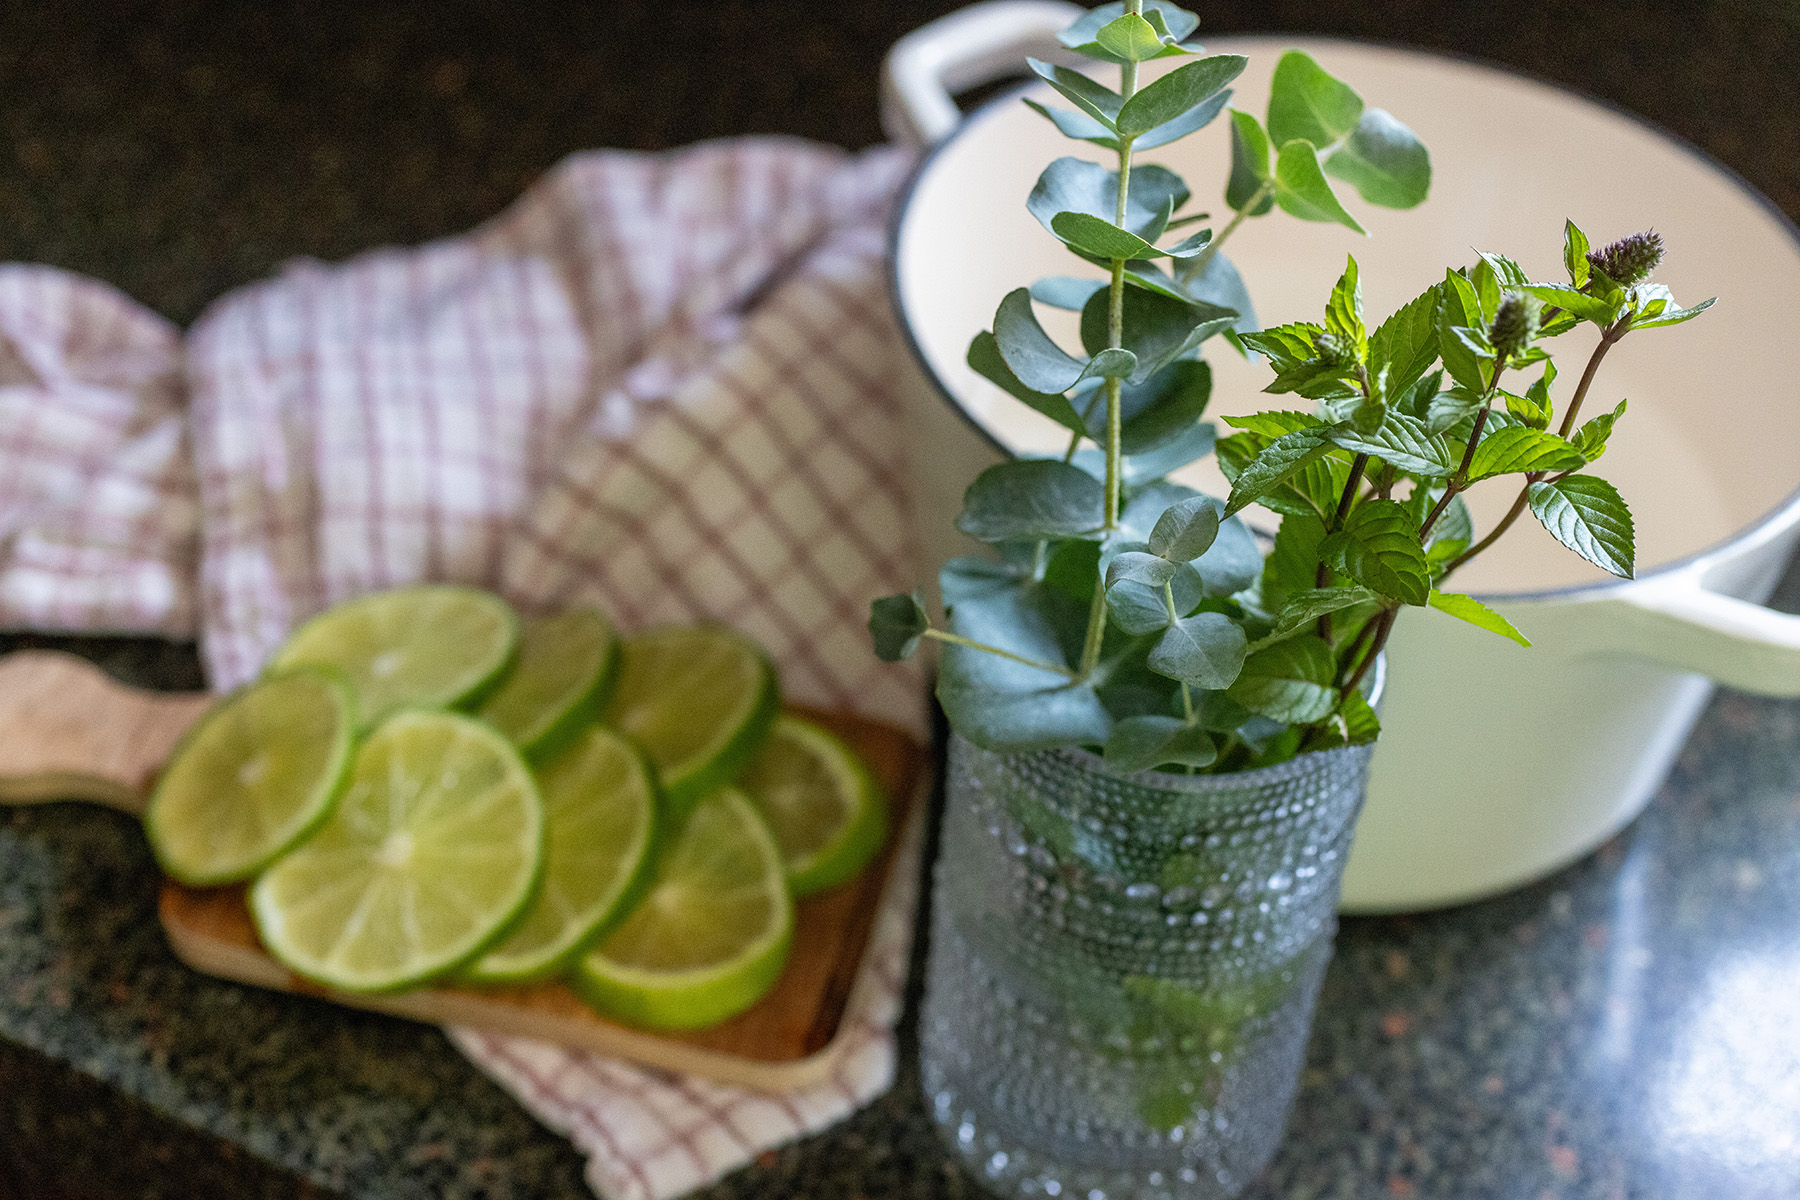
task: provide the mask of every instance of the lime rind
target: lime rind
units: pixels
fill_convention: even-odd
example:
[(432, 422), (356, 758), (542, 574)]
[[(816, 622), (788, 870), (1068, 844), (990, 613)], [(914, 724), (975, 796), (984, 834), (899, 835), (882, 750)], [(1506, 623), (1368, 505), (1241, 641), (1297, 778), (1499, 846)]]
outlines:
[[(482, 986), (539, 982), (560, 974), (642, 896), (652, 881), (658, 837), (658, 802), (653, 769), (637, 748), (620, 735), (597, 726), (534, 771), (546, 809), (545, 877), (538, 893), (501, 940), (469, 965), (462, 978)], [(595, 851), (618, 844), (615, 861), (598, 864), (598, 879), (582, 870), (595, 868)], [(596, 882), (601, 885), (593, 895), (570, 897), (570, 891), (588, 891)], [(595, 787), (607, 787), (606, 794), (595, 796)]]
[[(888, 804), (884, 793), (864, 763), (843, 741), (818, 725), (784, 713), (776, 721), (768, 744), (739, 779), (739, 785), (752, 799), (782, 847), (789, 888), (798, 899), (852, 879), (864, 869), (885, 843), (888, 831)], [(775, 792), (785, 781), (770, 774), (777, 768), (776, 751), (791, 748), (805, 754), (832, 785), (835, 797), (848, 807), (848, 815), (829, 839), (805, 849), (784, 842), (784, 825), (807, 814), (771, 811), (783, 799)]]
[(530, 764), (546, 762), (598, 720), (616, 680), (620, 656), (619, 641), (605, 615), (591, 607), (523, 621), (514, 663), (482, 702), (477, 713), (514, 742)]
[(315, 615), (294, 630), (270, 660), (269, 672), (305, 665), (323, 665), (340, 671), (350, 682), (357, 696), (359, 725), (366, 730), (402, 709), (422, 706), (463, 709), (476, 708), (502, 682), (516, 655), (520, 633), (520, 619), (504, 601), (492, 593), (461, 585), (424, 584), (360, 596)]
[[(794, 909), (781, 866), (779, 848), (746, 795), (727, 787), (704, 798), (687, 817), (687, 823), (664, 842), (650, 888), (634, 908), (600, 942), (577, 961), (569, 983), (583, 999), (605, 1015), (638, 1027), (675, 1030), (708, 1027), (741, 1013), (762, 998), (782, 975), (794, 937)], [(742, 913), (759, 907), (770, 915), (756, 935), (717, 960), (672, 968), (644, 964), (639, 949), (648, 944), (657, 953), (690, 952), (716, 930), (693, 925), (727, 908)], [(710, 855), (716, 860), (723, 856), (749, 855), (735, 867), (754, 865), (756, 878), (723, 893), (698, 894), (677, 872)]]
[[(249, 880), (325, 823), (348, 777), (353, 747), (355, 698), (348, 684), (335, 671), (299, 667), (244, 686), (218, 701), (179, 742), (149, 798), (145, 813), (146, 837), (163, 872), (180, 883), (196, 887), (219, 886)], [(270, 796), (262, 784), (282, 784), (280, 759), (271, 763), (270, 750), (301, 755), (299, 787), (284, 790), (302, 794), (291, 797)], [(286, 809), (273, 823), (259, 798)], [(234, 837), (240, 842), (233, 852), (219, 853), (218, 843)], [(268, 745), (269, 734), (290, 734), (289, 745)], [(294, 712), (295, 704), (311, 709)]]
[[(656, 627), (624, 642), (617, 682), (602, 720), (638, 742), (656, 767), (665, 805), (672, 815), (684, 815), (701, 798), (730, 783), (761, 748), (779, 710), (780, 696), (776, 673), (761, 648), (744, 635), (720, 624)], [(685, 687), (682, 676), (692, 679), (708, 667), (723, 671), (727, 687), (722, 694), (715, 681), (700, 679)], [(690, 739), (701, 718), (704, 714), (705, 741), (697, 747), (671, 745), (671, 733), (678, 740)]]
[(416, 987), (463, 968), (508, 935), (541, 886), (544, 864), (544, 812), (535, 781), (514, 747), (499, 733), (475, 718), (433, 709), (404, 709), (382, 722), (356, 751), (344, 791), (330, 816), (308, 839), (268, 868), (250, 889), (249, 907), (259, 935), (269, 953), (295, 974), (328, 988), (381, 994)]

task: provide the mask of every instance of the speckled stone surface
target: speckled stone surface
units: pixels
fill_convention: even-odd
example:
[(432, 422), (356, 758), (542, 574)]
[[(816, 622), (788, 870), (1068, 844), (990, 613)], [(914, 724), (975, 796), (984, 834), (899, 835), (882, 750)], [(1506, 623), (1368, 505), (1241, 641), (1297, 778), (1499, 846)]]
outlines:
[[(110, 280), (177, 320), (296, 255), (328, 257), (455, 232), (491, 215), (565, 152), (598, 145), (658, 148), (708, 136), (777, 131), (860, 145), (877, 140), (873, 81), (883, 49), (900, 33), (954, 4), (769, 1), (564, 5), (89, 0), (0, 6), (0, 257), (53, 262)], [(1514, 896), (1439, 914), (1344, 922), (1289, 1134), (1254, 1200), (1371, 1200), (1380, 1196), (1490, 1200), (1787, 1200), (1800, 1195), (1800, 703), (1720, 694), (1647, 815), (1593, 857)], [(578, 1158), (428, 1029), (203, 979), (175, 963), (153, 921), (154, 869), (132, 822), (113, 813), (62, 805), (0, 814), (0, 1197), (262, 1196), (572, 1198), (584, 1195)], [(1233, 0), (1200, 6), (1215, 31), (1304, 30), (1409, 42), (1493, 59), (1624, 104), (1709, 149), (1792, 212), (1800, 212), (1800, 11), (1782, 0), (1324, 2)], [(838, 1128), (771, 1154), (702, 1194), (708, 1200), (965, 1197), (980, 1194), (938, 1151), (917, 1087), (909, 1007), (897, 1088)], [(5, 637), (0, 649), (47, 642), (77, 649), (133, 682), (184, 688), (199, 679), (192, 648), (145, 640)], [(1784, 584), (1783, 606), (1800, 609), (1800, 573)]]

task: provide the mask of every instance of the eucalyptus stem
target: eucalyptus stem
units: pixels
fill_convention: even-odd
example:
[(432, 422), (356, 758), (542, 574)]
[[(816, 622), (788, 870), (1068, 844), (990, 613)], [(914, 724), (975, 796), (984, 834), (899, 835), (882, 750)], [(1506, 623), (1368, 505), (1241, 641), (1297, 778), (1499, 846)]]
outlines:
[(1028, 666), (1058, 674), (1066, 678), (1075, 678), (1077, 673), (1064, 666), (1028, 658), (995, 646), (977, 641), (936, 628), (923, 630), (922, 636), (944, 642), (959, 645), (1015, 661)]
[[(1109, 534), (1118, 528), (1121, 489), (1122, 381), (1116, 377), (1106, 379), (1107, 422), (1105, 452), (1105, 490), (1104, 531)], [(1096, 577), (1078, 678), (1087, 679), (1097, 665), (1104, 637), (1107, 616), (1104, 583)], [(1111, 263), (1108, 346), (1115, 349), (1123, 347), (1124, 274), (1126, 259), (1114, 259)], [(1120, 136), (1114, 224), (1126, 227), (1133, 137)], [(1127, 102), (1137, 90), (1137, 63), (1129, 61), (1121, 65), (1121, 99)], [(1125, 12), (1141, 16), (1142, 0), (1126, 0)]]
[(1224, 242), (1236, 231), (1252, 210), (1271, 194), (1272, 189), (1270, 183), (1263, 183), (1242, 208), (1238, 209), (1222, 231), (1195, 257), (1179, 269), (1180, 281), (1185, 284), (1200, 276)]

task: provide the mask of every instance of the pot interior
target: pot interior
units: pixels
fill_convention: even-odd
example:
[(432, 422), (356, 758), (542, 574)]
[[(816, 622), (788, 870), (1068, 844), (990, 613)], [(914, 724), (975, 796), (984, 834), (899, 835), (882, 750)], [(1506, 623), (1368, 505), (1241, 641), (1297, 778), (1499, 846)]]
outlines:
[[(1702, 155), (1630, 118), (1555, 88), (1507, 73), (1419, 52), (1317, 39), (1236, 38), (1207, 43), (1209, 53), (1240, 52), (1251, 58), (1232, 102), (1261, 116), (1266, 106), (1269, 75), (1283, 50), (1297, 46), (1418, 132), (1434, 156), (1433, 192), (1423, 206), (1403, 213), (1366, 205), (1344, 184), (1338, 191), (1370, 236), (1277, 213), (1245, 222), (1225, 248), (1250, 286), (1262, 324), (1320, 319), (1325, 297), (1350, 253), (1358, 259), (1370, 327), (1479, 248), (1514, 256), (1535, 279), (1560, 280), (1563, 220), (1572, 217), (1597, 245), (1654, 225), (1670, 250), (1656, 276), (1685, 305), (1718, 295), (1714, 310), (1683, 326), (1633, 333), (1609, 353), (1584, 404), (1583, 420), (1628, 399), (1630, 412), (1595, 471), (1619, 487), (1636, 515), (1639, 574), (1723, 543), (1784, 507), (1800, 482), (1800, 404), (1795, 404), (1790, 296), (1800, 295), (1800, 244), (1773, 207)], [(1110, 152), (1062, 136), (1012, 96), (973, 114), (923, 169), (897, 227), (895, 266), (898, 303), (929, 375), (998, 443), (1016, 452), (1062, 452), (1068, 435), (973, 373), (963, 359), (1004, 293), (1045, 275), (1103, 275), (1068, 253), (1023, 208), (1041, 168), (1060, 154), (1110, 162)], [(1459, 591), (1532, 592), (1611, 579), (1569, 552), (1529, 519), (1455, 577)], [(1184, 212), (1220, 212), (1229, 159), (1228, 120), (1220, 119), (1197, 136), (1138, 156), (1174, 168), (1195, 192)], [(1310, 408), (1310, 400), (1261, 395), (1271, 372), (1213, 340), (1206, 353), (1215, 373), (1212, 417), (1271, 407)], [(1553, 392), (1561, 413), (1597, 338), (1591, 325), (1553, 342), (1562, 373)], [(1469, 494), (1479, 532), (1492, 525), (1516, 497), (1518, 482), (1496, 479)], [(1228, 487), (1210, 458), (1177, 477), (1220, 496)], [(1039, 318), (1069, 346), (1077, 345), (1073, 316), (1039, 307)], [(1509, 374), (1509, 390), (1524, 391), (1540, 367)], [(1064, 103), (1042, 85), (1024, 93), (1046, 102)], [(1253, 509), (1251, 523), (1272, 527), (1271, 515)]]

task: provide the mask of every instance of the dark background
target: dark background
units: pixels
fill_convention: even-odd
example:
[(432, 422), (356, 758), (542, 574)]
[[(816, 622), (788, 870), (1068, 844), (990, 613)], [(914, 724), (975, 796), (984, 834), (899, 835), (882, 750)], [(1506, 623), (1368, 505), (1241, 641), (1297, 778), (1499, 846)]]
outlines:
[[(859, 147), (881, 140), (874, 90), (880, 59), (893, 39), (957, 5), (953, 0), (683, 0), (564, 4), (470, 0), (406, 3), (209, 0), (0, 4), (0, 258), (51, 262), (109, 280), (168, 316), (187, 323), (212, 299), (300, 254), (334, 260), (376, 244), (413, 242), (465, 229), (499, 210), (566, 152), (593, 147), (665, 148), (703, 138), (758, 132), (789, 133)], [(1570, 0), (1373, 0), (1198, 3), (1202, 32), (1314, 31), (1416, 44), (1492, 59), (1620, 103), (1704, 145), (1793, 212), (1800, 211), (1800, 162), (1793, 153), (1800, 89), (1782, 55), (1800, 29), (1800, 7), (1791, 0)], [(1681, 62), (1679, 75), (1643, 66)]]

